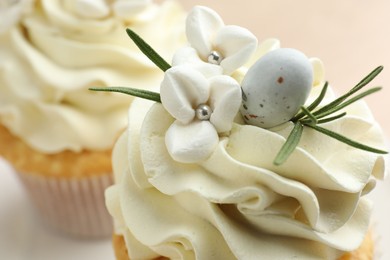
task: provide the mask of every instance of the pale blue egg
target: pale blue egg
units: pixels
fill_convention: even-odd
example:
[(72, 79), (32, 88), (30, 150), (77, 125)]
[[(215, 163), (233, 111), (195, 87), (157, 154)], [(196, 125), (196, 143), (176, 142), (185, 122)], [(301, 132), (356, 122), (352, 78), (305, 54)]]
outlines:
[(248, 71), (244, 78), (242, 83), (243, 99), (243, 103), (240, 111), (243, 116), (246, 123), (264, 128), (270, 128), (288, 121), (293, 118), (307, 99), (311, 90), (313, 82), (313, 68), (308, 58), (301, 52), (294, 49), (282, 48), (270, 52), (261, 57)]

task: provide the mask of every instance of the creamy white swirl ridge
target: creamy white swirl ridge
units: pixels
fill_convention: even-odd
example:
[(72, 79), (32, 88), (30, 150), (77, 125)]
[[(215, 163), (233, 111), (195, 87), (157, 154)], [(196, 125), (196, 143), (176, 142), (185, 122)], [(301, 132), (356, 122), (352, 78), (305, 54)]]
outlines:
[[(344, 252), (356, 249), (364, 238), (369, 225), (371, 203), (363, 196), (375, 186), (375, 178), (383, 179), (385, 173), (385, 161), (383, 156), (355, 149), (309, 129), (305, 129), (299, 147), (282, 166), (275, 166), (271, 163), (292, 127), (289, 122), (270, 131), (236, 122), (229, 136), (220, 138), (218, 147), (208, 160), (198, 163), (184, 164), (171, 160), (164, 143), (164, 134), (174, 119), (158, 104), (153, 105), (141, 122), (148, 108), (142, 100), (132, 104), (128, 117), (133, 123), (118, 142), (114, 156), (114, 166), (118, 184), (110, 188), (106, 194), (108, 208), (118, 222), (120, 229), (125, 235), (130, 256), (139, 259), (147, 259), (160, 255), (181, 259), (236, 259), (287, 259), (293, 256), (299, 259), (335, 259)], [(384, 141), (381, 131), (363, 101), (348, 108), (348, 117), (328, 123), (324, 126), (360, 142), (383, 148)], [(315, 87), (312, 98), (319, 94)]]
[(165, 57), (171, 57), (174, 50), (183, 43), (184, 33), (183, 28), (184, 13), (176, 3), (167, 1), (160, 5), (150, 3), (131, 16), (124, 18), (113, 11), (100, 19), (80, 16), (71, 3), (77, 1), (35, 1), (34, 10), (29, 15), (25, 15), (19, 23), (0, 36), (0, 121), (13, 133), (34, 148), (43, 152), (52, 153), (67, 150), (79, 151), (83, 149), (93, 149), (97, 150), (108, 149), (112, 146), (118, 134), (126, 125), (125, 115), (132, 98), (117, 94), (95, 93), (88, 91), (88, 87), (97, 86), (127, 86), (148, 89), (157, 89), (164, 74), (142, 54), (125, 33), (125, 28), (130, 27), (144, 38)]

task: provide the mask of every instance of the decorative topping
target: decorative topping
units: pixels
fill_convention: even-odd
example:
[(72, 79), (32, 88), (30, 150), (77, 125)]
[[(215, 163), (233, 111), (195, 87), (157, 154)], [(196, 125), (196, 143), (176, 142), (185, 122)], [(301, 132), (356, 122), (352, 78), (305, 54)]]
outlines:
[(0, 34), (4, 33), (11, 27), (19, 21), (23, 14), (29, 11), (32, 5), (33, 0), (4, 0), (0, 1)]
[(165, 143), (170, 156), (175, 160), (182, 163), (195, 163), (207, 159), (216, 148), (219, 140), (218, 134), (215, 129), (209, 121), (195, 121), (190, 124), (186, 125), (183, 124), (178, 121), (175, 121), (166, 132), (165, 139)]
[(308, 97), (313, 84), (313, 71), (312, 66), (308, 58), (302, 53), (293, 49), (277, 49), (266, 54), (257, 61), (249, 70), (245, 76), (242, 85), (243, 94), (247, 97), (243, 101), (241, 112), (245, 119), (246, 123), (265, 128), (269, 128), (287, 122), (297, 113)]
[(291, 132), (283, 146), (274, 161), (274, 165), (279, 165), (286, 161), (299, 143), (303, 130), (303, 126), (306, 126), (335, 139), (358, 149), (380, 154), (387, 154), (387, 152), (382, 150), (371, 147), (354, 141), (346, 137), (317, 125), (325, 123), (341, 118), (347, 114), (345, 112), (332, 116), (335, 113), (341, 110), (347, 106), (365, 97), (366, 96), (381, 90), (381, 87), (375, 87), (368, 90), (353, 97), (351, 97), (370, 82), (384, 69), (380, 65), (348, 92), (328, 104), (317, 110), (315, 110), (325, 96), (327, 90), (328, 84), (326, 83), (317, 99), (307, 107), (301, 107), (302, 111), (295, 116), (291, 121), (295, 124), (294, 128)]
[(171, 67), (155, 50), (138, 35), (134, 32), (131, 29), (127, 28), (126, 31), (128, 35), (142, 52), (158, 67), (164, 72)]
[(186, 66), (176, 66), (166, 71), (164, 79), (161, 85), (160, 95), (163, 106), (176, 120), (168, 130), (166, 136), (166, 142), (168, 151), (173, 158), (177, 161), (187, 163), (200, 161), (206, 159), (214, 150), (218, 142), (219, 138), (217, 133), (227, 132), (231, 129), (233, 120), (236, 115), (241, 104), (241, 92), (238, 83), (230, 77), (222, 75), (206, 79), (201, 73)]
[[(205, 7), (197, 6), (192, 9), (187, 18), (186, 23), (186, 33), (190, 46), (178, 51), (173, 58), (173, 66), (180, 64), (197, 65), (204, 70), (210, 70), (209, 63), (221, 66), (224, 74), (230, 75), (233, 71), (237, 69), (245, 63), (255, 51), (257, 46), (257, 40), (255, 36), (246, 29), (238, 26), (225, 26), (219, 15), (214, 11)], [(194, 53), (185, 49), (189, 48), (194, 49)], [(184, 52), (188, 55), (183, 55)]]
[(209, 105), (204, 104), (200, 104), (196, 109), (196, 118), (203, 121), (204, 120), (209, 120), (211, 116), (212, 112), (212, 110)]
[[(91, 90), (120, 92), (163, 103), (164, 108), (176, 119), (167, 131), (165, 138), (167, 150), (174, 160), (185, 163), (192, 163), (207, 159), (215, 149), (219, 140), (218, 134), (230, 131), (235, 117), (243, 100), (241, 112), (247, 122), (263, 127), (272, 127), (291, 120), (295, 126), (274, 161), (275, 166), (282, 164), (297, 147), (305, 126), (356, 148), (376, 153), (383, 154), (387, 152), (361, 144), (332, 131), (316, 125), (338, 119), (346, 114), (331, 115), (365, 96), (380, 90), (380, 88), (373, 88), (347, 100), (351, 96), (361, 89), (380, 73), (383, 68), (379, 67), (372, 72), (347, 93), (320, 109), (315, 110), (324, 98), (327, 88), (327, 83), (318, 98), (308, 107), (303, 106), (309, 94), (311, 87), (322, 82), (323, 74), (322, 63), (317, 59), (308, 60), (301, 52), (291, 49), (276, 49), (265, 55), (250, 68), (243, 82), (242, 93), (236, 80), (229, 76), (212, 74), (221, 67), (230, 73), (242, 65), (252, 52), (253, 38), (242, 28), (231, 26), (224, 26), (219, 16), (212, 10), (201, 6), (193, 9), (187, 20), (187, 32), (190, 43), (198, 48), (185, 48), (175, 54), (176, 62), (183, 63), (190, 62), (190, 65), (171, 66), (133, 31), (127, 28), (127, 33), (145, 55), (166, 73), (160, 89), (161, 94), (144, 90), (120, 87), (108, 88), (91, 88)], [(217, 61), (223, 57), (215, 49), (222, 50), (224, 56), (219, 66), (205, 62), (203, 67), (194, 55), (198, 53), (209, 59)], [(210, 43), (210, 39), (215, 41), (217, 48)], [(296, 115), (300, 106), (302, 111)]]
[(216, 51), (212, 51), (208, 57), (208, 62), (212, 64), (219, 65), (220, 65), (221, 62), (223, 58), (221, 54), (220, 53)]

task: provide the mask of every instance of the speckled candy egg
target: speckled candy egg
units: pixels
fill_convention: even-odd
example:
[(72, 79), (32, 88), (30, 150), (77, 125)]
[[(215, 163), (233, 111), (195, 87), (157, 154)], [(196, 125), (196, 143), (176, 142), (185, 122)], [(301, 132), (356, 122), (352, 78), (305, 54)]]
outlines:
[(298, 50), (285, 48), (281, 48), (270, 52), (262, 57), (249, 69), (242, 82), (243, 98), (243, 103), (240, 110), (246, 122), (246, 123), (264, 128), (268, 128), (273, 127), (288, 121), (296, 114), (308, 98), (313, 82), (313, 71), (312, 66), (308, 58)]

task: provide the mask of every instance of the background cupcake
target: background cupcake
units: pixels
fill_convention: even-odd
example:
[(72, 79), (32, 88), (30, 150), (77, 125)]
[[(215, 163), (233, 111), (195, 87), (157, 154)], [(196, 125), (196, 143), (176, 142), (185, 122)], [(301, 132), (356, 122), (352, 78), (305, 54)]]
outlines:
[(169, 56), (183, 41), (182, 24), (183, 12), (174, 2), (168, 1), (158, 5), (148, 1), (51, 1), (10, 1), (1, 7), (2, 21), (0, 44), (0, 154), (13, 165), (28, 191), (28, 195), (41, 213), (43, 219), (58, 229), (74, 235), (93, 237), (105, 236), (112, 232), (111, 220), (104, 206), (103, 191), (112, 181), (110, 156), (112, 147), (118, 135), (126, 126), (126, 112), (131, 100), (121, 95), (91, 92), (88, 88), (94, 86), (117, 86), (126, 83), (138, 88), (154, 89), (159, 87), (162, 74), (137, 48), (126, 35), (125, 28), (130, 27), (141, 35), (163, 55)]

